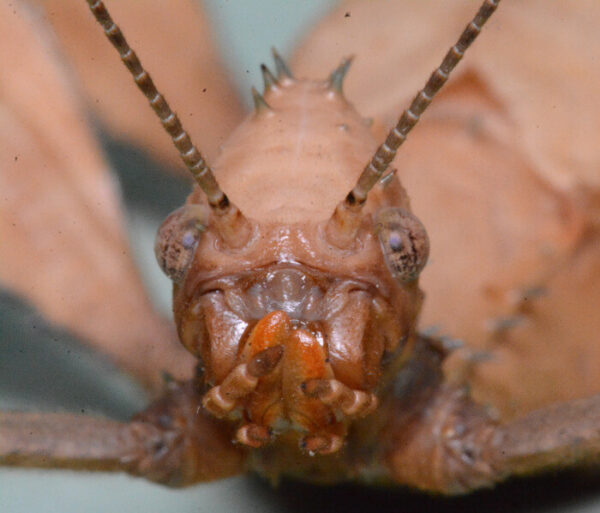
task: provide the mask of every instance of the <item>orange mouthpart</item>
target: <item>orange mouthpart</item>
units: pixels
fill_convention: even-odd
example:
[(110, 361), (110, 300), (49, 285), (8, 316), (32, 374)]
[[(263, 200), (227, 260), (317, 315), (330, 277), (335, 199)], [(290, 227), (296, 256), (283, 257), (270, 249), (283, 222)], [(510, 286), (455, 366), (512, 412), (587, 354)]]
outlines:
[[(353, 391), (335, 379), (323, 338), (318, 335), (319, 330), (304, 326), (294, 326), (287, 313), (280, 311), (273, 311), (261, 319), (253, 328), (240, 351), (237, 365), (220, 384), (212, 388), (203, 398), (204, 407), (218, 417), (225, 417), (234, 410), (241, 409), (243, 421), (235, 436), (238, 442), (253, 447), (260, 447), (270, 442), (274, 434), (289, 430), (305, 434), (297, 439), (300, 447), (311, 454), (318, 453), (325, 454), (338, 451), (342, 446), (347, 427), (335, 415), (341, 411), (346, 416), (361, 416), (373, 410), (376, 403), (374, 396), (363, 391)], [(307, 384), (321, 383), (321, 387), (327, 394), (313, 390), (314, 386), (307, 387)]]
[(292, 328), (288, 314), (282, 311), (273, 311), (261, 319), (252, 330), (247, 340), (242, 353), (242, 358), (245, 359), (253, 357), (258, 353), (268, 348), (278, 345), (284, 346)]

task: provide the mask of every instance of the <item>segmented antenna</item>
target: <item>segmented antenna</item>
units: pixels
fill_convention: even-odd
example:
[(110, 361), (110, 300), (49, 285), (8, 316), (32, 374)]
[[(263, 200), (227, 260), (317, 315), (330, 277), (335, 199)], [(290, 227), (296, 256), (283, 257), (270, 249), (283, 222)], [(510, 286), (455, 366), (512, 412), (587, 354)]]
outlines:
[(432, 74), (424, 87), (416, 96), (408, 109), (404, 111), (396, 126), (389, 133), (385, 141), (378, 149), (372, 159), (363, 171), (356, 185), (344, 200), (348, 206), (364, 203), (371, 188), (376, 184), (396, 155), (398, 148), (402, 145), (411, 129), (415, 126), (435, 95), (441, 88), (447, 80), (451, 72), (462, 58), (465, 52), (479, 34), (483, 26), (497, 8), (500, 0), (485, 0), (474, 18), (466, 27), (455, 45), (448, 51), (441, 64)]
[(482, 27), (496, 9), (501, 0), (485, 0), (476, 15), (464, 30), (457, 42), (447, 53), (441, 64), (432, 74), (424, 87), (413, 100), (408, 109), (404, 111), (396, 126), (389, 133), (384, 143), (379, 147), (371, 160), (364, 169), (354, 187), (337, 206), (327, 225), (327, 237), (332, 244), (341, 248), (350, 247), (354, 242), (361, 224), (361, 211), (366, 201), (368, 193), (383, 175), (410, 131), (415, 126), (435, 95), (447, 80), (450, 73), (462, 58), (466, 50), (472, 43), (480, 32)]
[(101, 0), (87, 0), (91, 11), (104, 30), (105, 34), (118, 52), (123, 62), (132, 75), (136, 84), (149, 101), (152, 108), (157, 115), (166, 131), (170, 136), (183, 161), (197, 183), (206, 195), (212, 210), (223, 213), (230, 208), (230, 202), (219, 186), (212, 171), (182, 126), (178, 116), (173, 112), (162, 94), (158, 92), (151, 77), (141, 64), (140, 60), (127, 42), (118, 26), (114, 23), (105, 6)]

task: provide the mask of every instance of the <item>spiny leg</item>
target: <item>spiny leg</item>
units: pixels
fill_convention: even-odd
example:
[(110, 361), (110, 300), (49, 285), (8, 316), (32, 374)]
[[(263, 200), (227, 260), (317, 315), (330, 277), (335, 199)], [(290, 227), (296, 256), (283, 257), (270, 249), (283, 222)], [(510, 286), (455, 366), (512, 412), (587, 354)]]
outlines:
[(459, 494), (483, 487), (489, 487), (512, 476), (520, 476), (593, 463), (600, 463), (600, 395), (568, 402), (532, 412), (517, 420), (501, 425), (489, 416), (485, 409), (473, 402), (464, 390), (442, 385), (423, 408), (414, 415), (399, 413), (391, 439), (388, 462), (392, 477), (396, 482), (438, 493)]
[(233, 436), (230, 428), (208, 415), (202, 408), (195, 382), (182, 385), (173, 383), (167, 395), (127, 423), (79, 415), (0, 412), (0, 465), (114, 471), (122, 471), (171, 486), (181, 486), (234, 475), (243, 471), (244, 453), (230, 442)]

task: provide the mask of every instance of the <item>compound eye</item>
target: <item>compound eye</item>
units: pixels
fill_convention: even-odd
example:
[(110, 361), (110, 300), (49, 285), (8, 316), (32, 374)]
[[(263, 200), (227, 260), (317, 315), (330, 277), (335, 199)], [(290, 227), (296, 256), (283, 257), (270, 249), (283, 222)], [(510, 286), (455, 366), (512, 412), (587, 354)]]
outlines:
[(429, 240), (425, 228), (418, 218), (408, 211), (400, 208), (386, 208), (377, 212), (375, 219), (375, 227), (386, 263), (394, 278), (403, 283), (407, 283), (416, 280), (427, 261), (429, 252)]
[(206, 229), (207, 217), (206, 209), (200, 205), (186, 205), (171, 213), (162, 224), (158, 231), (155, 242), (155, 254), (159, 265), (165, 274), (175, 283), (181, 282), (185, 276), (193, 260), (194, 254), (202, 233)]

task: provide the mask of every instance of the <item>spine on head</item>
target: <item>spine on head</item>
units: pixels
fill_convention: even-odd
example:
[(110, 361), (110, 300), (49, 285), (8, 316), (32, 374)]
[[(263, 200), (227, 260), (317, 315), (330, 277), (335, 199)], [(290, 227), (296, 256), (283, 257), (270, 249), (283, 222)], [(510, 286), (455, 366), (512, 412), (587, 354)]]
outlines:
[(350, 246), (355, 239), (360, 223), (360, 212), (367, 199), (368, 193), (372, 188), (382, 177), (411, 130), (415, 126), (435, 95), (446, 82), (451, 72), (462, 58), (465, 52), (479, 34), (483, 26), (497, 8), (500, 0), (485, 0), (476, 15), (463, 31), (456, 44), (450, 48), (439, 67), (432, 74), (422, 90), (415, 97), (409, 107), (404, 111), (397, 124), (390, 132), (360, 176), (355, 186), (341, 203), (337, 207), (329, 223), (328, 231), (331, 241), (335, 244), (342, 247)]
[(178, 117), (171, 109), (164, 97), (157, 89), (151, 77), (143, 67), (135, 52), (130, 47), (118, 26), (113, 21), (104, 4), (101, 0), (87, 0), (89, 6), (96, 19), (104, 29), (104, 33), (116, 49), (125, 65), (132, 75), (135, 82), (138, 87), (146, 97), (167, 133), (169, 134), (184, 163), (196, 182), (205, 194), (211, 207), (218, 230), (227, 244), (233, 247), (238, 247), (246, 243), (250, 234), (249, 224), (243, 215), (228, 199), (226, 195), (220, 188), (212, 171), (184, 129)]

